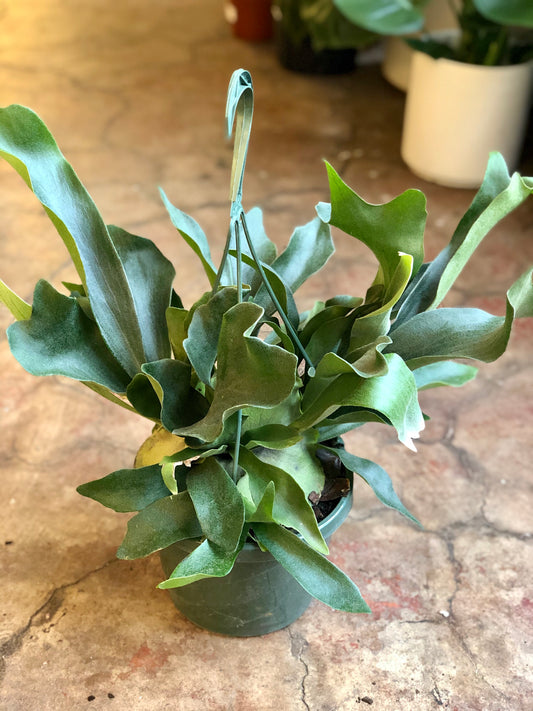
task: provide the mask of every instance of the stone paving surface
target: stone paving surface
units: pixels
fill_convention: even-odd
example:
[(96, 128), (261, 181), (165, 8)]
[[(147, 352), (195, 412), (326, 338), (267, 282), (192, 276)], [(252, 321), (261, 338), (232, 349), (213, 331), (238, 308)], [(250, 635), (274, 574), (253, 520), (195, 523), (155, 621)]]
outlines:
[[(332, 542), (332, 558), (356, 580), (374, 612), (366, 617), (334, 612), (316, 601), (292, 627), (261, 638), (230, 639), (197, 629), (174, 609), (167, 594), (154, 588), (162, 577), (157, 557), (127, 563), (114, 558), (128, 515), (118, 515), (76, 494), (76, 485), (128, 465), (150, 426), (71, 382), (57, 378), (33, 379), (10, 357), (3, 329), (11, 320), (3, 307), (0, 312), (2, 514), (0, 518), (0, 644), (2, 648), (0, 706), (5, 711), (103, 709), (203, 711), (312, 711), (393, 710), (518, 711), (531, 707), (533, 684), (530, 662), (533, 603), (531, 550), (532, 374), (533, 319), (517, 324), (507, 354), (465, 388), (423, 392), (423, 407), (431, 416), (416, 455), (403, 448), (386, 429), (371, 425), (346, 438), (350, 449), (385, 466), (409, 509), (425, 524), (422, 532), (379, 504), (361, 483), (351, 514)], [(179, 242), (160, 202), (157, 186), (205, 227), (219, 256), (227, 228), (230, 146), (222, 139), (226, 88), (232, 71), (241, 66), (252, 71), (256, 93), (256, 111), (245, 186), (245, 205), (262, 205), (268, 233), (281, 247), (295, 226), (312, 218), (315, 203), (328, 197), (323, 158), (328, 159), (367, 201), (382, 202), (410, 187), (421, 187), (428, 196), (427, 254), (432, 257), (448, 239), (474, 193), (430, 185), (412, 175), (400, 160), (399, 147), (404, 97), (383, 80), (378, 66), (363, 66), (351, 75), (321, 78), (292, 74), (280, 68), (272, 44), (251, 45), (233, 38), (222, 14), (222, 0), (46, 0), (0, 1), (0, 105), (23, 103), (41, 114), (108, 221), (151, 238), (178, 267), (177, 290), (188, 304), (207, 288), (197, 262)], [(66, 251), (29, 191), (6, 164), (0, 165), (0, 262), (2, 278), (28, 300), (40, 276), (56, 284), (73, 277)], [(504, 291), (533, 259), (532, 205), (518, 210), (493, 232), (459, 280), (448, 300), (504, 312)], [(367, 250), (339, 237), (337, 258), (299, 296), (301, 307), (332, 293), (364, 293), (376, 267)], [(521, 170), (532, 170), (531, 156), (525, 151)]]

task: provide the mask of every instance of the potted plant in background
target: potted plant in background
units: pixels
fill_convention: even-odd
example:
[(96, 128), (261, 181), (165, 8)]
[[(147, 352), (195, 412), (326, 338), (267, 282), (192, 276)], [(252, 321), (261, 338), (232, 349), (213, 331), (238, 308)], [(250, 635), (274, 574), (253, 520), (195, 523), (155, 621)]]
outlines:
[(377, 35), (351, 23), (335, 6), (333, 0), (274, 0), (272, 9), (275, 22), (275, 35), (279, 61), (283, 67), (298, 72), (320, 74), (338, 74), (352, 71), (355, 66), (356, 50), (362, 48), (375, 41)]
[[(511, 169), (516, 168), (522, 147), (529, 112), (533, 69), (533, 4), (528, 0), (465, 0), (450, 3), (455, 10), (458, 29), (407, 40), (414, 51), (410, 73), (402, 139), (402, 156), (409, 167), (420, 177), (453, 187), (478, 187), (481, 183), (488, 154), (494, 150), (501, 152)], [(391, 0), (368, 2), (364, 0), (334, 0), (338, 8), (355, 23), (379, 33), (403, 35), (421, 28), (423, 24), (422, 4)]]
[[(174, 226), (202, 262), (210, 287), (196, 303), (186, 307), (173, 289), (175, 270), (151, 241), (106, 224), (44, 124), (31, 110), (17, 105), (0, 110), (0, 153), (19, 173), (41, 202), (66, 245), (79, 275), (79, 282), (64, 284), (64, 294), (44, 280), (38, 281), (31, 306), (0, 281), (0, 296), (17, 320), (8, 329), (9, 348), (24, 368), (33, 375), (62, 375), (79, 381), (110, 401), (153, 422), (153, 433), (140, 447), (134, 466), (79, 486), (80, 493), (118, 511), (134, 512), (117, 556), (130, 560), (159, 551), (166, 577), (159, 587), (171, 591), (176, 606), (197, 624), (220, 633), (247, 636), (282, 628), (302, 613), (313, 596), (334, 608), (354, 612), (370, 611), (354, 583), (327, 559), (327, 539), (350, 510), (353, 474), (368, 482), (381, 502), (416, 522), (396, 495), (389, 475), (377, 464), (350, 453), (343, 447), (342, 435), (371, 421), (394, 428), (400, 441), (411, 448), (425, 425), (417, 391), (441, 385), (462, 385), (474, 377), (477, 369), (454, 358), (493, 361), (505, 351), (514, 318), (533, 315), (532, 268), (509, 289), (504, 317), (471, 308), (438, 308), (478, 244), (498, 221), (532, 194), (533, 181), (508, 172), (501, 156), (492, 154), (483, 185), (445, 249), (430, 263), (423, 262), (423, 238), (426, 215), (424, 194), (411, 189), (384, 205), (368, 205), (327, 165), (332, 202), (318, 204), (316, 217), (296, 230), (281, 254), (265, 234), (260, 209), (242, 210), (242, 184), (254, 102), (250, 74), (239, 69), (230, 82), (227, 113), (229, 132), (237, 115), (228, 240), (219, 268), (214, 266), (206, 236), (197, 223), (162, 196)], [(299, 314), (293, 293), (332, 256), (331, 225), (369, 246), (380, 265), (365, 295), (332, 295)]]

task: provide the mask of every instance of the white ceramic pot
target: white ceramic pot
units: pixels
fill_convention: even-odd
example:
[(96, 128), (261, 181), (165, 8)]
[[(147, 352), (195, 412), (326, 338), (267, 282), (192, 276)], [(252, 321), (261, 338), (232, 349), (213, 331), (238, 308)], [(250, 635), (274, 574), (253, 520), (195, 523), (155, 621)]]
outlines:
[[(396, 88), (407, 92), (413, 51), (401, 37), (390, 36), (386, 38), (384, 45), (384, 56), (382, 66), (382, 73), (386, 80)], [(431, 0), (425, 8), (424, 13), (425, 18), (424, 26), (425, 32), (432, 32), (457, 28), (457, 19), (451, 10), (448, 0)]]
[(490, 151), (501, 151), (511, 171), (516, 167), (523, 142), (530, 102), (533, 73), (533, 62), (517, 65), (489, 67), (462, 63), (446, 59), (435, 59), (421, 52), (414, 52), (405, 110), (401, 152), (403, 159), (415, 174), (430, 181), (453, 187), (475, 188), (482, 182)]

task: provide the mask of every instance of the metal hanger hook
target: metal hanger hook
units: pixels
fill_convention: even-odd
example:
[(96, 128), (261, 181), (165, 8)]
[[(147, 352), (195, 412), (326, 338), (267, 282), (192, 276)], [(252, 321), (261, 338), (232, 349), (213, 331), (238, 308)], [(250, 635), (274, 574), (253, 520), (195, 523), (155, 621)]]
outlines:
[(230, 199), (232, 203), (232, 214), (241, 207), (242, 190), (245, 164), (250, 136), (253, 113), (253, 85), (250, 73), (242, 68), (234, 71), (229, 83), (226, 108), (226, 125), (228, 139), (232, 135), (234, 123), (236, 118), (235, 136), (230, 187)]

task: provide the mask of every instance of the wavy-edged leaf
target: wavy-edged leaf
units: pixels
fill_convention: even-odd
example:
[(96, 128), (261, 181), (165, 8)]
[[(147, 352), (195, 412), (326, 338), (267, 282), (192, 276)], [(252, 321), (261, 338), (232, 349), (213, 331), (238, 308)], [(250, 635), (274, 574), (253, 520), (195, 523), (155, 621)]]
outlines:
[(178, 428), (175, 433), (184, 436), (194, 437), (204, 442), (214, 441), (222, 432), (225, 420), (240, 408), (251, 407), (269, 408), (278, 405), (290, 395), (294, 387), (296, 375), (296, 357), (277, 346), (266, 344), (258, 338), (249, 335), (254, 329), (263, 314), (263, 309), (252, 303), (245, 302), (236, 305), (224, 314), (220, 335), (217, 361), (216, 382), (212, 404), (206, 416), (198, 422), (188, 427)]
[(418, 313), (436, 308), (440, 304), (478, 246), (491, 229), (508, 214), (517, 207), (533, 192), (533, 188), (527, 178), (523, 178), (515, 173), (511, 178), (502, 155), (495, 152), (490, 155), (483, 182), (471, 205), (459, 223), (450, 242), (431, 263), (427, 264), (419, 279), (415, 280), (402, 304), (392, 328), (394, 330)]
[(0, 279), (0, 303), (3, 303), (17, 320), (25, 320), (30, 318), (32, 309), (31, 305), (26, 302), (7, 286), (4, 281)]
[(204, 535), (213, 543), (227, 552), (235, 551), (239, 543), (243, 529), (245, 514), (244, 503), (235, 483), (217, 460), (213, 457), (209, 457), (199, 464), (192, 466), (187, 477), (187, 488), (189, 492)]
[(413, 371), (416, 384), (419, 391), (441, 386), (448, 386), (459, 387), (471, 381), (476, 376), (478, 369), (472, 366), (452, 361), (442, 361), (428, 364)]
[(114, 392), (125, 393), (130, 380), (129, 376), (115, 358), (104, 341), (96, 323), (87, 317), (75, 299), (58, 293), (47, 281), (41, 280), (36, 284), (31, 318), (13, 323), (7, 329), (8, 340), (12, 353), (22, 366), (30, 373), (37, 376), (54, 375), (61, 375), (80, 381), (89, 381), (104, 386)]
[(420, 7), (428, 2), (414, 2), (407, 0), (333, 0), (334, 4), (344, 16), (354, 24), (381, 35), (405, 35), (415, 33), (422, 29), (424, 22), (424, 16)]
[[(0, 153), (18, 172), (42, 204), (66, 245), (90, 298), (92, 310), (103, 337), (114, 355), (131, 377), (139, 370), (141, 363), (163, 357), (164, 353), (150, 353), (151, 336), (146, 335), (146, 354), (145, 349), (145, 335), (150, 333), (154, 323), (144, 321), (136, 311), (135, 301), (124, 266), (107, 228), (91, 198), (68, 162), (64, 158), (47, 128), (37, 115), (25, 107), (14, 105), (0, 110)], [(157, 275), (151, 276), (157, 283)]]
[(426, 217), (426, 198), (422, 192), (412, 189), (406, 191), (386, 204), (374, 205), (366, 202), (344, 183), (332, 166), (326, 163), (330, 188), (331, 204), (321, 203), (316, 207), (320, 218), (366, 244), (375, 254), (382, 268), (385, 284), (391, 283), (396, 270), (400, 253), (409, 254), (413, 256), (413, 275), (417, 272), (423, 262), (423, 240)]
[(358, 588), (346, 575), (329, 560), (311, 548), (297, 536), (277, 524), (261, 523), (256, 523), (253, 528), (254, 534), (261, 545), (273, 555), (281, 564), (300, 584), (309, 594), (333, 608), (349, 612), (370, 613), (370, 609), (362, 597)]
[[(275, 494), (273, 506), (273, 517), (276, 522), (287, 527), (297, 530), (312, 548), (327, 554), (328, 548), (320, 532), (314, 512), (303, 489), (287, 471), (279, 467), (261, 460), (252, 451), (240, 449), (239, 463), (248, 475), (249, 489), (254, 503), (258, 506), (265, 493), (266, 488), (272, 481), (275, 488)], [(249, 521), (254, 521), (253, 517), (249, 517)]]
[(168, 497), (168, 490), (163, 481), (161, 474), (161, 466), (156, 464), (139, 468), (118, 470), (100, 479), (85, 483), (76, 488), (78, 493), (94, 500), (118, 512), (127, 512), (140, 511), (159, 499)]
[(217, 357), (218, 342), (224, 314), (232, 307), (238, 303), (238, 293), (235, 287), (222, 287), (205, 302), (201, 304), (194, 312), (188, 328), (187, 337), (183, 342), (183, 347), (191, 363), (199, 378), (207, 385), (211, 384), (212, 371)]
[(117, 558), (129, 560), (140, 558), (167, 547), (178, 541), (191, 538), (196, 538), (202, 535), (202, 530), (197, 518), (189, 493), (187, 491), (159, 499), (145, 508), (128, 521), (126, 536), (117, 552)]
[(387, 506), (394, 509), (421, 527), (420, 522), (407, 510), (400, 500), (394, 489), (390, 477), (384, 469), (375, 463), (369, 460), (361, 458), (351, 454), (342, 448), (335, 448), (325, 447), (323, 448), (337, 455), (341, 460), (345, 467), (363, 479), (372, 489), (379, 500)]
[(386, 349), (399, 354), (413, 369), (438, 361), (447, 360), (451, 358), (470, 358), (487, 362), (492, 362), (502, 355), (506, 348), (509, 339), (514, 318), (533, 316), (533, 286), (532, 281), (533, 269), (530, 269), (519, 278), (507, 292), (506, 316), (496, 316), (475, 308), (441, 308), (420, 313), (405, 322), (392, 333), (393, 343)]
[(237, 557), (244, 544), (248, 531), (246, 527), (239, 545), (235, 551), (229, 552), (206, 539), (178, 564), (167, 580), (160, 583), (157, 587), (161, 589), (169, 589), (181, 587), (205, 578), (218, 577), (223, 577), (230, 573)]
[(301, 429), (309, 428), (333, 414), (339, 407), (352, 406), (375, 411), (385, 417), (397, 430), (399, 440), (409, 448), (415, 450), (412, 439), (417, 438), (424, 427), (424, 421), (418, 402), (416, 385), (413, 375), (402, 359), (394, 354), (385, 355), (388, 368), (387, 373), (378, 377), (363, 378), (352, 372), (343, 372), (336, 376), (326, 372), (327, 377), (323, 376), (319, 364), (316, 375), (309, 383), (302, 404), (302, 414), (293, 424)]

